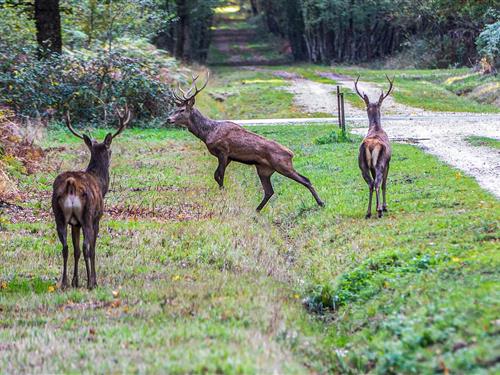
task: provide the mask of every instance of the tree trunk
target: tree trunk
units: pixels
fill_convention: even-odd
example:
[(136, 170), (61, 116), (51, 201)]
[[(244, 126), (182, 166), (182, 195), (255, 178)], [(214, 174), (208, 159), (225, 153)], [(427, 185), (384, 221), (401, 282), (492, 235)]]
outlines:
[(180, 58), (185, 58), (185, 52), (186, 42), (188, 38), (189, 29), (189, 22), (188, 18), (189, 14), (186, 0), (176, 0), (177, 10), (177, 14), (179, 19), (177, 23), (176, 32), (176, 36), (175, 57)]
[(59, 0), (35, 0), (35, 19), (37, 34), (37, 42), (39, 46), (39, 55), (41, 58), (46, 57), (51, 53), (61, 53), (62, 49), (61, 24), (59, 4)]

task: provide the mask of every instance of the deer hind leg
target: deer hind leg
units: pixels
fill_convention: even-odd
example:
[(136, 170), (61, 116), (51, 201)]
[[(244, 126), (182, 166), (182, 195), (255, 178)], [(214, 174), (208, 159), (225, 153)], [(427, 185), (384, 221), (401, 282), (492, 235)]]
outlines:
[(369, 199), (367, 212), (365, 218), (367, 219), (371, 217), (372, 200), (374, 187), (374, 183), (369, 171), (367, 167), (363, 166), (362, 165), (361, 171), (362, 169), (362, 175), (369, 187)]
[(91, 251), (92, 245), (94, 241), (94, 232), (92, 223), (86, 223), (83, 227), (83, 234), (84, 238), (83, 243), (83, 253), (85, 262), (87, 277), (87, 288), (92, 290), (93, 286), (91, 276), (90, 259), (91, 255)]
[(93, 236), (93, 240), (91, 244), (90, 256), (91, 274), (91, 287), (94, 288), (97, 286), (96, 276), (95, 263), (95, 254), (96, 242), (99, 230), (99, 222), (97, 221), (94, 225)]
[(80, 227), (78, 226), (73, 225), (72, 228), (72, 239), (74, 251), (74, 269), (72, 282), (72, 286), (76, 288), (78, 288), (79, 284), (78, 271), (78, 265), (80, 257), (81, 252), (80, 251)]
[(387, 207), (386, 196), (386, 186), (389, 169), (389, 164), (388, 162), (386, 168), (384, 171), (382, 184), (382, 188), (383, 202), (382, 209), (385, 213), (386, 212), (388, 211)]
[(59, 239), (63, 247), (62, 249), (63, 259), (63, 268), (61, 284), (61, 288), (64, 289), (68, 287), (67, 276), (67, 263), (69, 254), (67, 240), (67, 226), (65, 222), (57, 222), (57, 231)]
[(272, 196), (273, 196), (274, 192), (271, 181), (271, 177), (274, 172), (274, 170), (265, 167), (257, 166), (257, 172), (261, 181), (264, 191), (264, 195), (263, 199), (259, 205), (256, 209), (257, 212), (260, 212), (267, 203)]
[(312, 184), (308, 178), (296, 172), (290, 162), (290, 166), (286, 169), (287, 170), (281, 169), (276, 170), (281, 174), (301, 184), (307, 188), (311, 193), (319, 206), (323, 207), (324, 203), (319, 197)]
[(218, 157), (219, 164), (215, 172), (214, 177), (220, 188), (222, 189), (224, 184), (224, 180), (225, 170), (230, 161), (227, 157), (227, 156), (223, 154), (219, 154)]
[(377, 168), (376, 171), (375, 181), (374, 183), (375, 187), (376, 199), (376, 207), (379, 219), (380, 218), (384, 215), (383, 214), (382, 205), (380, 201), (380, 189), (383, 179), (384, 175), (384, 171), (380, 168)]

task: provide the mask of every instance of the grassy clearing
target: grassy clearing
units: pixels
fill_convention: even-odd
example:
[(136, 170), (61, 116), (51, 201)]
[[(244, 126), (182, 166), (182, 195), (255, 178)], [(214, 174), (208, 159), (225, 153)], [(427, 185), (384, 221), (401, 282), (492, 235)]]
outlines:
[[(197, 104), (202, 112), (213, 119), (238, 119), (279, 118), (318, 117), (328, 117), (328, 114), (320, 113), (303, 113), (293, 104), (293, 94), (285, 90), (288, 84), (285, 79), (277, 77), (271, 73), (251, 70), (244, 70), (233, 68), (212, 68), (213, 74), (207, 90), (200, 95)], [(217, 100), (207, 93), (224, 97), (223, 101)]]
[(84, 166), (88, 155), (82, 145), (62, 131), (51, 132), (45, 146), (66, 146), (66, 150), (50, 152), (44, 172), (22, 177), (21, 187), (27, 194), (22, 215), (35, 218), (12, 223), (10, 217), (1, 219), (0, 318), (0, 368), (7, 372), (63, 372), (290, 373), (330, 372), (427, 373), (441, 371), (455, 373), (495, 373), (498, 369), (498, 315), (500, 299), (498, 277), (499, 203), (473, 181), (411, 146), (395, 145), (389, 180), (389, 215), (382, 220), (363, 220), (368, 194), (355, 162), (358, 143), (324, 143), (334, 126), (252, 127), (260, 134), (279, 141), (294, 150), (296, 169), (311, 179), (328, 207), (318, 210), (306, 189), (280, 176), (272, 177), (277, 195), (260, 216), (253, 211), (262, 195), (254, 168), (236, 164), (229, 165), (225, 191), (219, 191), (212, 177), (217, 162), (194, 137), (182, 130), (128, 130), (114, 145), (112, 182), (106, 205), (115, 209), (103, 218), (97, 249), (98, 290), (54, 290), (62, 261), (53, 223), (48, 216), (51, 181), (60, 170)]
[[(396, 85), (393, 95), (396, 101), (411, 106), (421, 108), (431, 111), (458, 112), (475, 112), (500, 113), (500, 106), (493, 104), (483, 104), (464, 95), (483, 85), (488, 85), (488, 95), (498, 97), (500, 79), (492, 76), (484, 77), (478, 74), (470, 74), (468, 69), (455, 69), (411, 70), (375, 70), (356, 67), (331, 67), (311, 65), (299, 65), (292, 67), (278, 67), (274, 69), (285, 70), (295, 72), (311, 80), (324, 83), (336, 83), (335, 81), (321, 76), (319, 72), (327, 72), (356, 77), (360, 74), (361, 80), (387, 85), (385, 74), (396, 77)], [(346, 99), (351, 103), (359, 107), (363, 106), (361, 99), (354, 95), (346, 95)]]
[(500, 140), (492, 138), (486, 137), (474, 136), (470, 136), (465, 139), (472, 145), (477, 146), (484, 146), (489, 147), (495, 149), (500, 149)]

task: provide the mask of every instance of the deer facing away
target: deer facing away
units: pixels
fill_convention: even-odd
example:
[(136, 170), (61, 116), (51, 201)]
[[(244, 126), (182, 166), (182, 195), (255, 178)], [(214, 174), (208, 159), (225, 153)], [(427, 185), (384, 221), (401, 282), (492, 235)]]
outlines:
[(66, 114), (66, 124), (71, 133), (84, 141), (91, 154), (91, 159), (85, 171), (79, 172), (65, 172), (57, 176), (53, 184), (52, 205), (58, 235), (63, 247), (63, 268), (61, 288), (68, 288), (67, 273), (68, 247), (67, 240), (67, 226), (71, 224), (74, 252), (74, 270), (72, 282), (72, 287), (78, 287), (79, 282), (78, 273), (78, 264), (80, 256), (80, 230), (83, 230), (83, 252), (87, 275), (87, 287), (91, 289), (97, 286), (95, 266), (95, 251), (96, 241), (99, 229), (99, 222), (103, 214), (104, 206), (103, 200), (109, 188), (109, 170), (111, 154), (111, 144), (113, 139), (121, 133), (130, 120), (131, 115), (129, 110), (125, 108), (124, 115), (118, 113), (120, 126), (115, 134), (108, 133), (102, 143), (95, 141), (85, 134), (81, 135), (75, 131), (71, 125), (69, 114)]
[[(366, 218), (371, 218), (371, 212), (372, 200), (374, 189), (376, 194), (376, 207), (379, 219), (382, 216), (384, 211), (387, 212), (386, 189), (387, 179), (392, 152), (390, 142), (386, 132), (382, 129), (380, 120), (381, 116), (380, 112), (381, 106), (385, 98), (390, 95), (393, 88), (394, 78), (392, 81), (386, 76), (390, 85), (386, 94), (382, 92), (377, 102), (372, 103), (366, 94), (359, 91), (358, 87), (359, 75), (355, 83), (355, 89), (358, 95), (362, 98), (366, 105), (369, 122), (369, 129), (367, 134), (360, 146), (358, 160), (362, 175), (369, 187), (369, 200)], [(382, 187), (383, 205), (380, 201), (380, 187)]]
[(264, 191), (264, 196), (257, 208), (258, 213), (265, 206), (274, 193), (270, 177), (277, 172), (305, 186), (311, 193), (319, 206), (325, 205), (318, 195), (309, 179), (296, 172), (292, 165), (293, 152), (276, 142), (253, 133), (234, 123), (227, 121), (215, 121), (205, 117), (195, 107), (195, 97), (207, 86), (209, 77), (207, 72), (207, 80), (201, 88), (196, 87), (196, 81), (198, 77), (194, 78), (191, 88), (186, 92), (179, 87), (182, 95), (175, 94), (175, 101), (177, 108), (169, 118), (170, 123), (186, 126), (189, 131), (205, 143), (209, 152), (218, 159), (218, 166), (215, 172), (214, 178), (221, 188), (223, 187), (225, 170), (231, 161), (239, 162), (250, 165), (255, 165)]

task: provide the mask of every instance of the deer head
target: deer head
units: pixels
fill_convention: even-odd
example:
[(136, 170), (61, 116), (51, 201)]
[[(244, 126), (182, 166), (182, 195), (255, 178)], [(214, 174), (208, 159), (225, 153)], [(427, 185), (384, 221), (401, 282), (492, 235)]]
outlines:
[(380, 109), (383, 102), (391, 93), (393, 89), (394, 83), (394, 78), (391, 80), (386, 74), (386, 77), (390, 85), (388, 91), (384, 94), (383, 89), (380, 96), (377, 102), (371, 102), (365, 92), (361, 93), (358, 88), (358, 82), (360, 77), (358, 76), (354, 84), (356, 92), (366, 104), (368, 115), (370, 122), (374, 121), (380, 123)]
[(201, 88), (197, 88), (196, 82), (200, 75), (193, 77), (190, 89), (184, 92), (181, 88), (179, 83), (178, 88), (181, 94), (174, 92), (174, 100), (177, 107), (173, 113), (169, 116), (168, 122), (180, 125), (185, 125), (187, 126), (195, 103), (195, 99), (198, 94), (207, 86), (209, 79), (209, 72), (207, 72), (206, 81)]
[(69, 112), (66, 112), (65, 117), (66, 124), (71, 133), (77, 137), (82, 139), (91, 152), (91, 163), (93, 162), (108, 169), (111, 156), (111, 147), (112, 140), (122, 132), (130, 121), (131, 117), (131, 113), (126, 104), (123, 111), (116, 109), (116, 113), (119, 121), (119, 128), (114, 134), (110, 133), (107, 134), (103, 142), (99, 142), (85, 134), (79, 134), (72, 126)]

